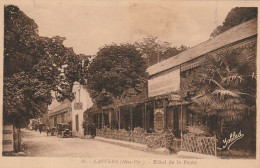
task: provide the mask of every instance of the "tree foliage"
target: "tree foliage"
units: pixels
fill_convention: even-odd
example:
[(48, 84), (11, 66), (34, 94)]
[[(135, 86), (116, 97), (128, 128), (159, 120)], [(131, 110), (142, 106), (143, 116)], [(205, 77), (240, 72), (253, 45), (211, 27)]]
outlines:
[(38, 36), (38, 27), (36, 23), (22, 12), (17, 6), (9, 5), (4, 7), (4, 90), (4, 120), (7, 122), (12, 122), (19, 123), (27, 120), (28, 118), (40, 116), (44, 112), (46, 112), (47, 105), (50, 104), (53, 98), (51, 92), (51, 91), (55, 91), (57, 100), (62, 100), (66, 98), (72, 99), (73, 97), (71, 90), (74, 81), (84, 82), (81, 74), (86, 72), (87, 60), (85, 62), (85, 66), (82, 66), (82, 55), (77, 55), (73, 52), (72, 48), (68, 48), (63, 45), (65, 38), (56, 36), (51, 38)]
[(148, 36), (140, 41), (135, 43), (135, 45), (140, 52), (141, 52), (142, 56), (146, 62), (147, 66), (150, 66), (159, 62), (166, 59), (176, 55), (188, 49), (189, 48), (183, 45), (178, 48), (179, 47), (172, 47), (172, 44), (168, 42), (158, 40), (158, 37)]
[[(186, 78), (182, 78), (181, 88), (183, 92), (188, 92), (188, 94), (192, 103), (188, 108), (200, 116), (204, 117), (208, 122), (206, 123), (210, 129), (212, 134), (216, 135), (218, 139), (223, 139), (229, 136), (231, 131), (239, 132), (240, 131), (244, 132), (248, 135), (240, 142), (245, 145), (245, 149), (242, 145), (232, 147), (235, 148), (243, 148), (246, 150), (255, 151), (256, 129), (256, 45), (249, 48), (241, 48), (231, 51), (226, 51), (222, 54), (214, 55), (208, 55), (200, 67), (193, 70), (186, 74)], [(219, 147), (223, 147), (222, 141), (218, 142)]]
[(257, 17), (258, 11), (259, 10), (255, 7), (236, 7), (231, 10), (226, 17), (224, 23), (223, 21), (223, 25), (218, 26), (211, 34), (210, 37), (214, 37), (228, 30), (233, 27), (238, 25), (242, 23)]
[[(182, 90), (191, 90), (195, 96), (191, 99), (193, 103), (191, 106), (191, 109), (196, 112), (207, 116), (214, 115), (220, 116), (219, 117), (224, 120), (239, 120), (246, 116), (250, 115), (255, 113), (256, 103), (256, 53), (254, 52), (246, 52), (242, 49), (238, 49), (240, 50), (223, 53), (222, 55), (213, 56), (215, 55), (210, 55), (205, 58), (203, 65), (199, 68), (193, 73), (186, 78), (186, 82), (191, 84), (186, 87), (182, 85)], [(192, 84), (190, 83), (192, 80)]]
[(127, 96), (133, 96), (142, 93), (146, 91), (146, 82), (147, 78), (146, 69), (145, 63), (141, 56), (141, 53), (137, 50), (135, 46), (130, 44), (121, 44), (119, 45), (113, 44), (102, 47), (97, 53), (97, 55), (92, 61), (88, 69), (88, 81), (87, 81), (90, 92), (91, 97), (98, 106), (105, 106), (113, 103), (117, 99), (123, 98)]

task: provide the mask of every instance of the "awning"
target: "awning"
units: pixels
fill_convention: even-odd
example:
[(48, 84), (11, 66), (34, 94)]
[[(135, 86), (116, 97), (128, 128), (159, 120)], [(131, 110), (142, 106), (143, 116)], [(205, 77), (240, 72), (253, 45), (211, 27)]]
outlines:
[(65, 113), (70, 111), (70, 108), (67, 108), (54, 112), (47, 114), (50, 116), (48, 117), (60, 114)]

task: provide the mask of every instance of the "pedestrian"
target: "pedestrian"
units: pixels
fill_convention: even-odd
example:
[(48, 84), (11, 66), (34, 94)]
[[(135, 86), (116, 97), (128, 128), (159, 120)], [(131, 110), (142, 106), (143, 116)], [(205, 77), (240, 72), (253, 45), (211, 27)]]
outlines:
[(47, 125), (46, 128), (47, 137), (50, 131), (50, 129)]
[(35, 132), (37, 132), (38, 128), (38, 124), (35, 124)]
[(39, 126), (39, 130), (40, 134), (41, 134), (43, 126), (41, 123)]

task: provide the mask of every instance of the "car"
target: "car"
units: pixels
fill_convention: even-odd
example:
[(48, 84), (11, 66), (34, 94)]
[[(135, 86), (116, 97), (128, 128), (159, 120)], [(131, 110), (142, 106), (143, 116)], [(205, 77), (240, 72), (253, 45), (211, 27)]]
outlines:
[(48, 137), (49, 133), (51, 136), (54, 136), (56, 131), (56, 127), (51, 127), (53, 128), (46, 127), (46, 132)]
[(59, 123), (58, 125), (57, 123), (56, 130), (56, 134), (57, 136), (62, 138), (67, 137), (72, 137), (72, 132), (70, 126), (71, 128), (70, 124), (66, 123)]

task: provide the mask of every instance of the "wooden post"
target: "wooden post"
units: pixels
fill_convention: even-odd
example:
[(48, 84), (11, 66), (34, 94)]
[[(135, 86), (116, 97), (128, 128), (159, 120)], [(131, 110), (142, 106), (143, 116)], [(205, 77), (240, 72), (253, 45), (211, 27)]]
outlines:
[(167, 148), (167, 134), (165, 132), (164, 136), (165, 134), (165, 148)]
[(145, 126), (144, 124), (145, 127), (146, 132), (147, 130), (147, 115), (146, 108), (146, 104), (145, 102), (144, 106), (145, 118), (144, 116), (145, 122)]
[(145, 117), (144, 110), (144, 106), (142, 106), (142, 128), (145, 129)]
[(216, 135), (214, 135), (215, 147), (215, 156), (217, 156), (217, 144)]
[(97, 113), (97, 124), (98, 122), (97, 126), (99, 130), (100, 128), (99, 129), (100, 120), (99, 113)]
[(110, 139), (112, 139), (112, 109), (109, 110), (110, 116)]
[(183, 132), (182, 134), (183, 130), (183, 117), (182, 116), (183, 116), (182, 112), (183, 114), (182, 108), (182, 104), (181, 104), (181, 149), (182, 151), (183, 139)]
[(130, 130), (132, 130), (132, 107), (130, 103)]
[(101, 121), (102, 130), (104, 126), (104, 124), (103, 126), (104, 122), (104, 118), (103, 109), (102, 110), (101, 119), (102, 123)]
[(183, 116), (182, 105), (182, 103), (180, 107), (181, 109), (181, 135), (182, 137), (183, 127)]
[(110, 120), (110, 129), (112, 129), (112, 109), (109, 110)]
[(131, 131), (131, 143), (132, 141), (132, 132), (133, 126), (132, 123), (133, 125), (132, 120), (132, 116), (133, 118), (132, 113), (132, 107), (130, 103), (130, 119), (131, 123), (130, 127)]
[(163, 128), (165, 133), (165, 148), (167, 148), (167, 141), (166, 128), (167, 121), (166, 120), (166, 99), (164, 99), (163, 102), (164, 118), (163, 122), (164, 121), (163, 127), (164, 126), (164, 128)]
[[(157, 103), (155, 102), (156, 100), (154, 100), (154, 111), (153, 111), (153, 114), (155, 114), (156, 104), (155, 103)], [(154, 117), (153, 117), (153, 125), (152, 127), (154, 131)], [(154, 116), (154, 115), (153, 115)], [(151, 120), (151, 119), (150, 119)]]
[(164, 133), (166, 130), (166, 123), (167, 125), (166, 116), (167, 116), (166, 111), (166, 100), (163, 100), (163, 104), (164, 114)]
[(181, 149), (180, 150), (184, 149), (183, 148), (182, 145), (183, 147), (183, 135), (181, 133)]
[(120, 106), (118, 106), (119, 116), (119, 129), (121, 129), (121, 121), (120, 110)]
[[(123, 110), (123, 115), (122, 115), (122, 127), (123, 129), (127, 129), (127, 127), (125, 126), (125, 114), (124, 114), (124, 110)], [(121, 113), (121, 110), (120, 110), (120, 113)], [(120, 114), (121, 115), (121, 114)], [(121, 116), (120, 117), (121, 117)]]
[(120, 119), (121, 121), (120, 116), (120, 106), (117, 106), (118, 118), (118, 125), (117, 136), (120, 141), (120, 131), (119, 131), (121, 127), (120, 126), (121, 124)]

